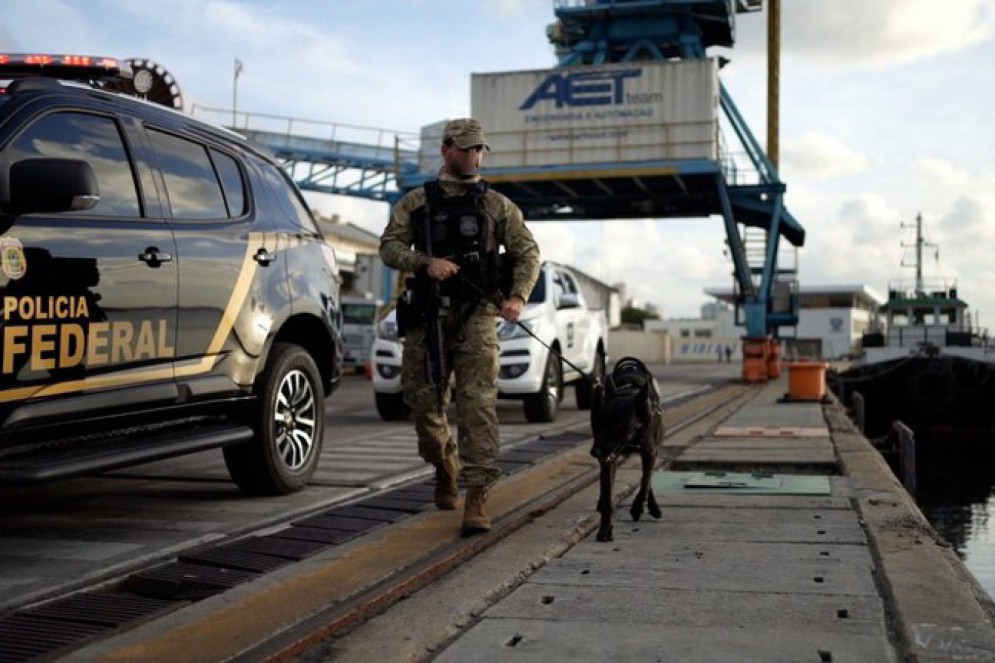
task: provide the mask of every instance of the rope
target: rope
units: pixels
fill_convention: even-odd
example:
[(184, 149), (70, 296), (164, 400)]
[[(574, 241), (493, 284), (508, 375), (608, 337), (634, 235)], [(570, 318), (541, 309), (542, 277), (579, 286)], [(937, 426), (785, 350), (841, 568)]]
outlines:
[(920, 355), (917, 353), (900, 360), (887, 368), (874, 371), (872, 374), (848, 377), (839, 373), (835, 373), (835, 378), (845, 384), (865, 382), (878, 379), (897, 370), (914, 359), (918, 358)]

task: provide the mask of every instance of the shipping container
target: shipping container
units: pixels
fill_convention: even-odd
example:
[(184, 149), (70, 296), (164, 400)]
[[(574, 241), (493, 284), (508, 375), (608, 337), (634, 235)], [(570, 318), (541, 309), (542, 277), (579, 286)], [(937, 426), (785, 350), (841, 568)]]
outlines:
[(718, 112), (719, 92), (718, 69), (715, 58), (706, 59), (569, 67), (544, 70), (473, 74), (471, 81), (471, 114), (483, 123), (491, 150), (484, 163), (487, 168), (658, 161), (678, 159), (716, 159), (718, 154)]

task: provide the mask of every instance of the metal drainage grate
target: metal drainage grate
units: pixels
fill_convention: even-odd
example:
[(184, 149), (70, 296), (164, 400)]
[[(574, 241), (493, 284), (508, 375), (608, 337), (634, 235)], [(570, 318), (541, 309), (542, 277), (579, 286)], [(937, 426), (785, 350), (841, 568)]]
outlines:
[(55, 624), (52, 620), (41, 617), (22, 614), (15, 614), (0, 620), (0, 663), (18, 663), (32, 660), (44, 655), (50, 655), (64, 648), (78, 644), (94, 636), (111, 631), (110, 627), (92, 624), (70, 623)]
[(293, 561), (299, 561), (311, 556), (328, 547), (327, 544), (311, 541), (276, 538), (271, 535), (262, 536), (243, 539), (219, 548), (257, 553), (276, 557), (280, 557)]
[(368, 507), (403, 512), (407, 514), (413, 514), (418, 512), (427, 506), (430, 500), (428, 498), (422, 499), (413, 499), (395, 498), (389, 493), (385, 493), (361, 501), (359, 504)]
[(214, 548), (180, 555), (177, 559), (182, 562), (240, 570), (255, 573), (263, 573), (280, 567), (290, 563), (291, 559), (231, 548)]
[(589, 433), (576, 431), (564, 431), (559, 433), (548, 436), (541, 436), (528, 446), (530, 447), (541, 446), (545, 444), (557, 445), (561, 447), (574, 445), (591, 437)]
[(393, 510), (375, 508), (364, 505), (366, 503), (358, 503), (347, 506), (337, 507), (325, 512), (325, 515), (346, 516), (377, 520), (382, 523), (391, 523), (408, 517), (410, 513)]
[(144, 597), (122, 592), (89, 592), (77, 594), (33, 608), (23, 610), (19, 614), (33, 617), (113, 628), (117, 628), (126, 623), (142, 618), (146, 618), (172, 609), (176, 605), (171, 601)]
[(292, 526), (285, 529), (275, 532), (271, 535), (275, 538), (319, 542), (329, 546), (339, 544), (359, 536), (360, 532), (342, 530), (311, 527), (302, 527)]
[(252, 579), (258, 575), (247, 571), (181, 562), (174, 562), (130, 575), (125, 583), (128, 589), (141, 595), (176, 600), (199, 600)]
[(312, 516), (292, 523), (294, 525), (308, 527), (326, 528), (358, 532), (366, 532), (382, 525), (384, 521), (354, 517), (349, 517), (330, 513)]

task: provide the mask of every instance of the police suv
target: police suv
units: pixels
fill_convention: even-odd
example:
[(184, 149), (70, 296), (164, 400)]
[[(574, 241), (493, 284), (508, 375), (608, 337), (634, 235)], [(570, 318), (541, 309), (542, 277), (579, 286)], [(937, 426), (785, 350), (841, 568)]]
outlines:
[(154, 63), (79, 56), (0, 54), (0, 332), (3, 342), (0, 383), (0, 485), (78, 475), (221, 446), (234, 483), (249, 493), (288, 493), (302, 488), (314, 472), (322, 449), (324, 401), (341, 379), (339, 277), (333, 250), (326, 244), (298, 190), (272, 158), (232, 132), (197, 121), (167, 106), (180, 107), (179, 90), (169, 73)]

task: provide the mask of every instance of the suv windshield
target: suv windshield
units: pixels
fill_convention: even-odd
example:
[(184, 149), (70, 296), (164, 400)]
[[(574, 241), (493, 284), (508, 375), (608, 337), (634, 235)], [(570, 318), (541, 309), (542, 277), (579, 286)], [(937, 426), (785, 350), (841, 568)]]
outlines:
[(545, 298), (545, 270), (542, 270), (528, 299), (528, 303), (541, 303)]

